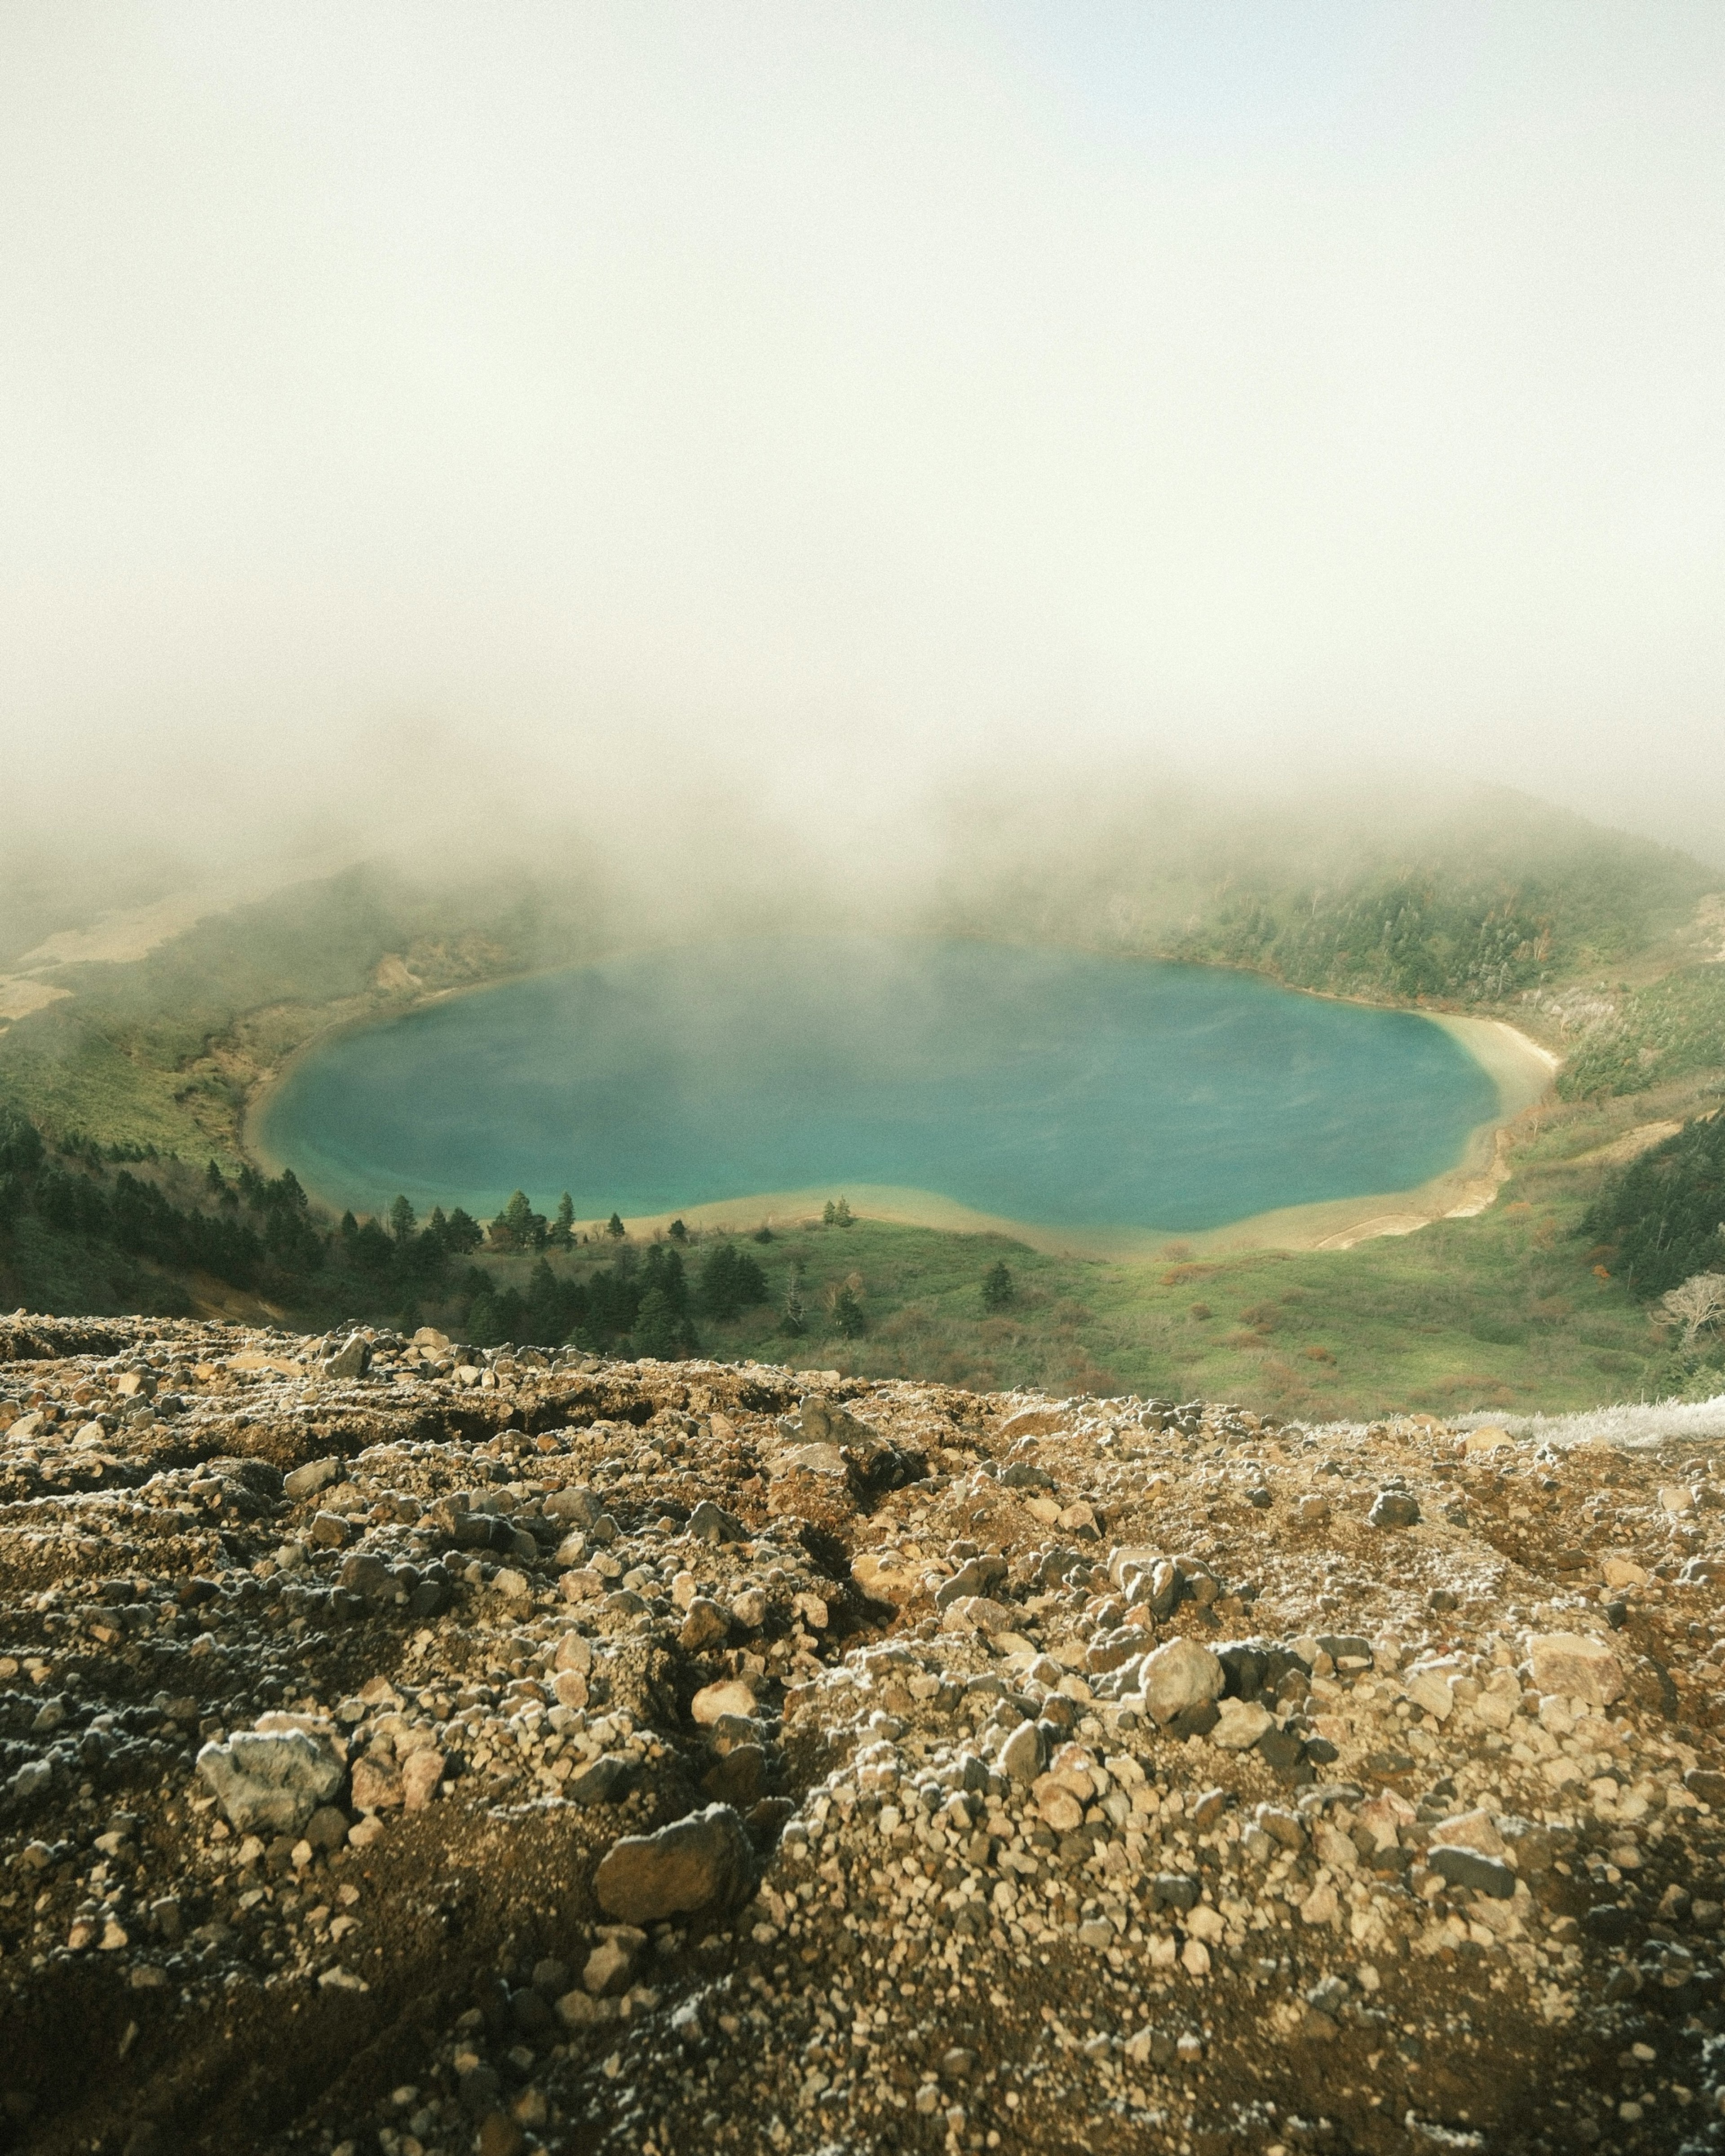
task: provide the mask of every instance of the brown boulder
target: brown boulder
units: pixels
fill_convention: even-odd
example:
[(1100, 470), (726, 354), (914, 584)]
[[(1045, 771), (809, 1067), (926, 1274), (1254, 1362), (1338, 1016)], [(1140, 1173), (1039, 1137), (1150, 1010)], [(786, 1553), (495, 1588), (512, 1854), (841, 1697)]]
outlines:
[(613, 1845), (597, 1869), (595, 1891), (600, 1907), (611, 1917), (636, 1926), (649, 1925), (678, 1915), (727, 1909), (742, 1900), (752, 1881), (751, 1851), (738, 1814), (728, 1805), (716, 1804), (645, 1836), (625, 1836)]

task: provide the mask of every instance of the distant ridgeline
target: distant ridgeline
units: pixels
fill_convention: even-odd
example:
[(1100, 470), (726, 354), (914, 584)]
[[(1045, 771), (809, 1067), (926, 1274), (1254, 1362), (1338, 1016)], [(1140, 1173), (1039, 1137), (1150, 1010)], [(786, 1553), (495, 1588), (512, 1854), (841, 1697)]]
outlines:
[[(1160, 819), (1130, 803), (1106, 814), (1090, 803), (1086, 844), (1055, 844), (1045, 834), (1062, 826), (1057, 803), (1044, 808), (1033, 831), (1001, 814), (988, 855), (952, 880), (942, 918), (971, 935), (1081, 941), (1096, 948), (1250, 969), (1296, 988), (1372, 1001), (1535, 1013), (1559, 1026), (1568, 1052), (1557, 1087), (1568, 1100), (1633, 1094), (1725, 1064), (1725, 965), (1693, 963), (1700, 947), (1725, 937), (1725, 906), (1709, 930), (1697, 923), (1697, 903), (1717, 891), (1717, 872), (1659, 844), (1612, 832), (1504, 789), (1478, 788), (1426, 802), (1387, 803), (1373, 820), (1356, 800), (1294, 815), (1247, 806), (1230, 818), (1199, 802)], [(1633, 988), (1621, 975), (1651, 957), (1677, 963), (1656, 981)]]
[(1618, 961), (1646, 947), (1661, 929), (1692, 906), (1709, 880), (1695, 864), (1661, 849), (1594, 832), (1587, 848), (1517, 875), (1503, 865), (1455, 863), (1348, 877), (1300, 889), (1254, 890), (1250, 880), (1221, 895), (1210, 917), (1175, 942), (1174, 956), (1249, 966), (1291, 984), (1350, 995), (1468, 1004), (1502, 1002), (1553, 977)]

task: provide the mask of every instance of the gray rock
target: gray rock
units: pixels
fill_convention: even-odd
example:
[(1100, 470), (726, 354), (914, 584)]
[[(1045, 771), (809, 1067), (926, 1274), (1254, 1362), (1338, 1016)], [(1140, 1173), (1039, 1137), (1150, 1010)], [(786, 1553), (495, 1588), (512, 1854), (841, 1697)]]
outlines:
[(1608, 1945), (1623, 1944), (1629, 1939), (1633, 1928), (1633, 1921), (1630, 1910), (1617, 1903), (1602, 1903), (1589, 1908), (1582, 1917), (1583, 1927), (1591, 1937)]
[(677, 1915), (728, 1909), (743, 1900), (751, 1885), (752, 1862), (749, 1845), (739, 1815), (728, 1805), (715, 1804), (649, 1835), (624, 1837), (615, 1844), (599, 1864), (594, 1881), (598, 1906), (611, 1917), (634, 1925), (649, 1925)]
[(363, 1375), (368, 1368), (372, 1358), (370, 1344), (358, 1332), (351, 1335), (342, 1348), (327, 1360), (323, 1367), (326, 1374), (334, 1378), (352, 1378)]
[(1222, 1665), (1216, 1656), (1192, 1640), (1180, 1639), (1168, 1642), (1145, 1656), (1138, 1674), (1147, 1712), (1158, 1723), (1168, 1723), (1185, 1710), (1214, 1701), (1221, 1696), (1225, 1679)]
[(346, 1814), (335, 1805), (324, 1805), (314, 1811), (303, 1829), (303, 1836), (314, 1850), (331, 1852), (346, 1845), (349, 1823)]
[(688, 1522), (688, 1532), (697, 1539), (710, 1545), (747, 1540), (747, 1531), (737, 1518), (708, 1500), (702, 1500), (696, 1507)]
[(242, 1831), (300, 1834), (317, 1811), (334, 1796), (343, 1779), (343, 1767), (331, 1750), (306, 1731), (239, 1732), (224, 1744), (207, 1743), (198, 1755), (197, 1767), (217, 1796), (231, 1825)]
[(489, 2112), (495, 2103), (501, 2085), (497, 2073), (488, 2066), (480, 2065), (464, 2072), (458, 2080), (458, 2093), (462, 2107), (471, 2118), (478, 2119)]
[(999, 1770), (1017, 1784), (1028, 1784), (1041, 1772), (1044, 1763), (1043, 1741), (1038, 1724), (1026, 1722), (1019, 1724), (1008, 1737), (999, 1753)]
[(564, 1794), (571, 1801), (585, 1807), (621, 1800), (634, 1782), (634, 1768), (629, 1762), (613, 1756), (603, 1756), (573, 1771), (564, 1785)]
[(1139, 1661), (1153, 1645), (1152, 1635), (1136, 1625), (1126, 1625), (1100, 1635), (1092, 1640), (1086, 1655), (1086, 1666), (1091, 1673), (1101, 1675), (1117, 1671)]
[(1380, 1492), (1368, 1514), (1368, 1523), (1378, 1527), (1408, 1527), (1420, 1523), (1420, 1512), (1417, 1500), (1409, 1492), (1387, 1490)]
[(385, 1560), (373, 1553), (356, 1552), (347, 1557), (339, 1572), (339, 1584), (374, 1602), (392, 1601), (397, 1590), (396, 1581)]
[(1171, 1559), (1164, 1558), (1158, 1560), (1151, 1568), (1146, 1605), (1153, 1617), (1162, 1619), (1170, 1614), (1179, 1600), (1183, 1584), (1181, 1576)]
[(1013, 1488), (1034, 1488), (1051, 1491), (1055, 1486), (1053, 1476), (1045, 1469), (1030, 1461), (1017, 1461), (1009, 1465), (1002, 1471), (999, 1479), (1004, 1486)]
[(311, 1495), (337, 1480), (343, 1464), (338, 1456), (330, 1455), (306, 1464), (289, 1472), (284, 1478), (283, 1491), (288, 1499), (296, 1502)]
[(1204, 1559), (1194, 1555), (1184, 1554), (1175, 1557), (1173, 1563), (1179, 1578), (1181, 1595), (1204, 1609), (1219, 1598), (1222, 1591), (1221, 1583)]
[(1317, 2011), (1336, 2018), (1350, 1997), (1348, 1984), (1342, 1977), (1332, 1975), (1322, 1980), (1307, 1994), (1307, 2003)]
[(1426, 1854), (1427, 1865), (1450, 1884), (1478, 1892), (1497, 1899), (1513, 1898), (1517, 1874), (1500, 1860), (1460, 1845), (1439, 1844), (1430, 1848)]
[(1005, 1580), (1009, 1568), (1005, 1558), (996, 1556), (978, 1556), (965, 1562), (956, 1573), (937, 1590), (934, 1599), (936, 1609), (942, 1613), (952, 1602), (963, 1597), (990, 1595), (994, 1589)]
[(45, 1759), (30, 1760), (17, 1769), (8, 1785), (10, 1794), (14, 1799), (23, 1800), (44, 1793), (52, 1787), (53, 1768), (51, 1761)]
[(747, 1810), (765, 1794), (767, 1776), (767, 1754), (759, 1744), (738, 1744), (728, 1749), (701, 1780), (702, 1791), (712, 1799)]
[(420, 1581), (409, 1595), (407, 1609), (408, 1616), (415, 1620), (438, 1617), (446, 1613), (453, 1600), (453, 1589), (447, 1578), (428, 1578)]

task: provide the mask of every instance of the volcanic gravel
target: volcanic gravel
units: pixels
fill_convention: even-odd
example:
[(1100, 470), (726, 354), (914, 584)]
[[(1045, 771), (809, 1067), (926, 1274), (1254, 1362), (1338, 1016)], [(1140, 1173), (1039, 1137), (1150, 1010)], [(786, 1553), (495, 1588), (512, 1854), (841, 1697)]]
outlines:
[(1638, 2151), (1725, 2147), (1718, 1602), (1725, 1491), (1696, 1449), (1547, 1445), (1423, 1419), (1307, 1431), (1218, 1404), (1000, 1396), (752, 1365), (627, 1363), (370, 1332), (318, 1339), (208, 1323), (17, 1318), (0, 1327), (0, 2147), (42, 2152), (338, 2151), (338, 2156), (801, 2151)]

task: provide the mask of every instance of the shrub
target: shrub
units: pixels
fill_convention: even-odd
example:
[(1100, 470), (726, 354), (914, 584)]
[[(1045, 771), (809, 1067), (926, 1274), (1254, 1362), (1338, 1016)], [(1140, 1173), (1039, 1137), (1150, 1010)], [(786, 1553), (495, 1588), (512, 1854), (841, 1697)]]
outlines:
[(1015, 1286), (1011, 1270), (1003, 1260), (996, 1262), (983, 1276), (981, 1291), (984, 1310), (993, 1313), (1004, 1308), (1014, 1300)]

